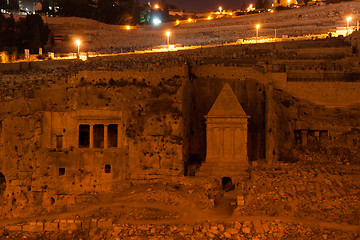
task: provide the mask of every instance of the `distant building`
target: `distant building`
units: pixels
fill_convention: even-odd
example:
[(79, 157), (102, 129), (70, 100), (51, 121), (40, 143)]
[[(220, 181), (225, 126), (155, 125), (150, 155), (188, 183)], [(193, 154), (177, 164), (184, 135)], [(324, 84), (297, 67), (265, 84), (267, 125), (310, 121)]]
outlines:
[(32, 0), (19, 0), (19, 8), (20, 12), (25, 12), (30, 13), (34, 12), (34, 1)]
[(184, 11), (182, 10), (170, 10), (169, 13), (169, 15), (174, 16), (178, 15), (179, 16), (183, 16), (184, 15)]

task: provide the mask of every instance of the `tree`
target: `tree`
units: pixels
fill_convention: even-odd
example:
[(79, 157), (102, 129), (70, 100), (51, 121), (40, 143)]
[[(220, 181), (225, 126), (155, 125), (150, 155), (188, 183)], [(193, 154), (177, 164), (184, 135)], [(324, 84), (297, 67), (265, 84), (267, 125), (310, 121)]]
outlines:
[(49, 10), (50, 5), (49, 0), (43, 0), (42, 3), (42, 7), (41, 11), (42, 13), (46, 13), (50, 11)]
[(36, 15), (27, 15), (25, 19), (20, 19), (19, 27), (20, 29), (20, 36), (19, 36), (22, 40), (23, 46), (21, 47), (30, 49), (31, 51), (35, 51), (39, 48), (43, 48), (47, 42), (49, 37), (50, 31), (47, 25), (44, 24), (42, 19), (40, 15), (34, 14)]
[(8, 9), (14, 11), (18, 11), (19, 9), (19, 1), (17, 0), (9, 0), (9, 2)]
[(0, 0), (0, 9), (7, 9), (8, 5), (7, 7), (7, 0)]

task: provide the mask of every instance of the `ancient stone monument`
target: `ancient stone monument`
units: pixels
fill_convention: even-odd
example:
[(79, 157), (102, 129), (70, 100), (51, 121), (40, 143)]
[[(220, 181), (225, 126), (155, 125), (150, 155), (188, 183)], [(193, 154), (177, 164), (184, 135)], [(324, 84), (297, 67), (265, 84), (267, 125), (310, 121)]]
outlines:
[(206, 160), (202, 164), (200, 170), (197, 175), (202, 176), (209, 176), (230, 177), (243, 176), (247, 175), (246, 170), (249, 166), (247, 151), (247, 123), (249, 116), (247, 116), (235, 95), (228, 82), (223, 88), (206, 117), (206, 122), (207, 126), (206, 133)]

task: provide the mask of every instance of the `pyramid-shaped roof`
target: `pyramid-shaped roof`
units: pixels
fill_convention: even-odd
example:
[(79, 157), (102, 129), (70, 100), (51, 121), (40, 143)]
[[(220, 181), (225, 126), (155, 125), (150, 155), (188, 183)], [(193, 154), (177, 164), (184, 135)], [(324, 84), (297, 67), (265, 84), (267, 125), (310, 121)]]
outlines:
[(209, 112), (206, 117), (231, 117), (246, 118), (248, 117), (239, 102), (233, 91), (228, 83), (226, 83)]

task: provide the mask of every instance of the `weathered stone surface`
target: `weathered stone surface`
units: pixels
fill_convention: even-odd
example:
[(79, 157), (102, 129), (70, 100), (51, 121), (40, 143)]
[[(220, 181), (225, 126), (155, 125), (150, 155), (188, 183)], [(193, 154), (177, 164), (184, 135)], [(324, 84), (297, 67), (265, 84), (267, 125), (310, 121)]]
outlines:
[(264, 230), (260, 221), (255, 219), (255, 220), (252, 221), (255, 229), (256, 233), (261, 234), (265, 233), (264, 232)]
[(58, 231), (59, 229), (59, 223), (55, 222), (45, 222), (44, 225), (44, 231)]

